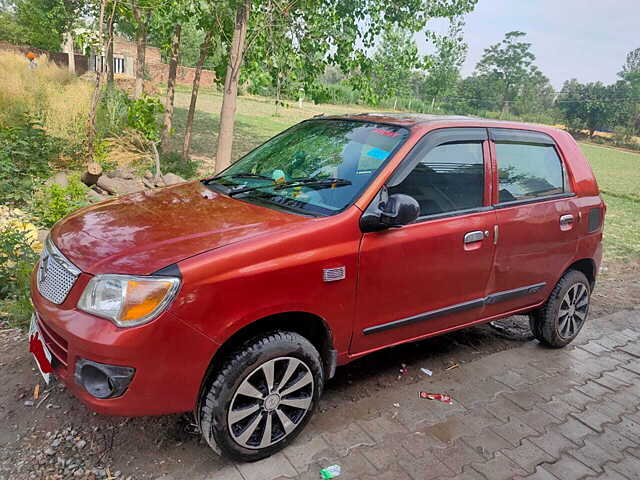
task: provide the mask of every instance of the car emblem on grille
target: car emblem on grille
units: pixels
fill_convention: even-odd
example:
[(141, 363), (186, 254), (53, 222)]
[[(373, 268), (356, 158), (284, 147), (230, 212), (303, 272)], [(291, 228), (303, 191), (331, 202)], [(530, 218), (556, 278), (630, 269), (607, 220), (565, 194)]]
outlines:
[(50, 258), (47, 252), (45, 251), (42, 256), (40, 263), (38, 275), (38, 278), (40, 282), (44, 282), (46, 278), (47, 274), (49, 260)]

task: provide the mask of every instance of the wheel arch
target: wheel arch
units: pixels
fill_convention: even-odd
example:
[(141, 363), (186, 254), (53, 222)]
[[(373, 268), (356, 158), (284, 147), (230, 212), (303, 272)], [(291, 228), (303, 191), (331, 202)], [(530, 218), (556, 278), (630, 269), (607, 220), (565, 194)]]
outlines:
[(333, 337), (330, 327), (324, 319), (318, 315), (302, 311), (289, 311), (269, 315), (254, 321), (237, 330), (224, 341), (212, 357), (202, 380), (196, 404), (196, 419), (199, 415), (201, 398), (213, 380), (215, 374), (224, 358), (237, 348), (252, 338), (276, 330), (283, 330), (295, 332), (303, 336), (317, 348), (321, 356), (326, 380), (333, 377), (337, 363), (337, 352), (334, 348)]
[(593, 291), (595, 284), (597, 274), (596, 271), (596, 264), (594, 260), (590, 258), (584, 258), (573, 262), (563, 273), (563, 276), (567, 272), (571, 270), (576, 270), (582, 272), (587, 278), (589, 282), (591, 291)]

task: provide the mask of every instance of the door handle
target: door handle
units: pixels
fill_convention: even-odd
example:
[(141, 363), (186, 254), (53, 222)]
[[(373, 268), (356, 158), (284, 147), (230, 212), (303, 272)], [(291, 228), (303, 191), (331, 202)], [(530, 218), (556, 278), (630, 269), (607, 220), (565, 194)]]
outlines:
[(559, 221), (561, 227), (565, 227), (569, 226), (574, 223), (574, 216), (571, 214), (565, 214), (561, 216), (560, 217)]
[(464, 244), (474, 243), (477, 242), (482, 241), (485, 235), (483, 231), (477, 230), (478, 231), (474, 231), (466, 233), (464, 237)]

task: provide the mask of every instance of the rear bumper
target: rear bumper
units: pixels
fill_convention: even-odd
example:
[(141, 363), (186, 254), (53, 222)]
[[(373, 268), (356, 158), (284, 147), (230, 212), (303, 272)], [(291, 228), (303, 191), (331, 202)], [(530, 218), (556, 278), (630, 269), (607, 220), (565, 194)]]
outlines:
[[(37, 290), (34, 275), (31, 284), (31, 296), (38, 319), (38, 324), (53, 357), (54, 374), (67, 386), (69, 390), (92, 410), (103, 414), (130, 416), (155, 415), (188, 411), (195, 408), (201, 383), (210, 361), (218, 346), (215, 342), (194, 329), (169, 312), (165, 312), (148, 324), (127, 329), (119, 328), (106, 320), (75, 309), (78, 297), (91, 276), (82, 273), (65, 302), (58, 306), (43, 298)], [(135, 368), (135, 373), (125, 392), (117, 398), (99, 399), (89, 394), (76, 380), (74, 375), (76, 364), (80, 358), (106, 364)]]

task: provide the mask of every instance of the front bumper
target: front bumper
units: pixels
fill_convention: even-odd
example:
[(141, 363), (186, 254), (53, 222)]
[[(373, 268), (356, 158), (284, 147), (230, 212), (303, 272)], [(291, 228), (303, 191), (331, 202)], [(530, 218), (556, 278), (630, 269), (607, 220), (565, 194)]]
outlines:
[[(210, 361), (218, 347), (215, 342), (189, 326), (167, 310), (148, 324), (130, 328), (118, 328), (109, 321), (75, 309), (80, 295), (91, 277), (86, 274), (81, 274), (64, 302), (58, 306), (41, 296), (37, 289), (35, 272), (31, 280), (31, 296), (38, 320), (38, 324), (53, 358), (52, 364), (55, 375), (66, 385), (69, 390), (92, 410), (104, 414), (130, 416), (154, 415), (174, 413), (193, 410), (196, 405), (200, 387)], [(135, 368), (135, 374), (122, 395), (116, 398), (100, 399), (89, 394), (75, 379), (76, 363), (84, 359), (104, 364)]]

